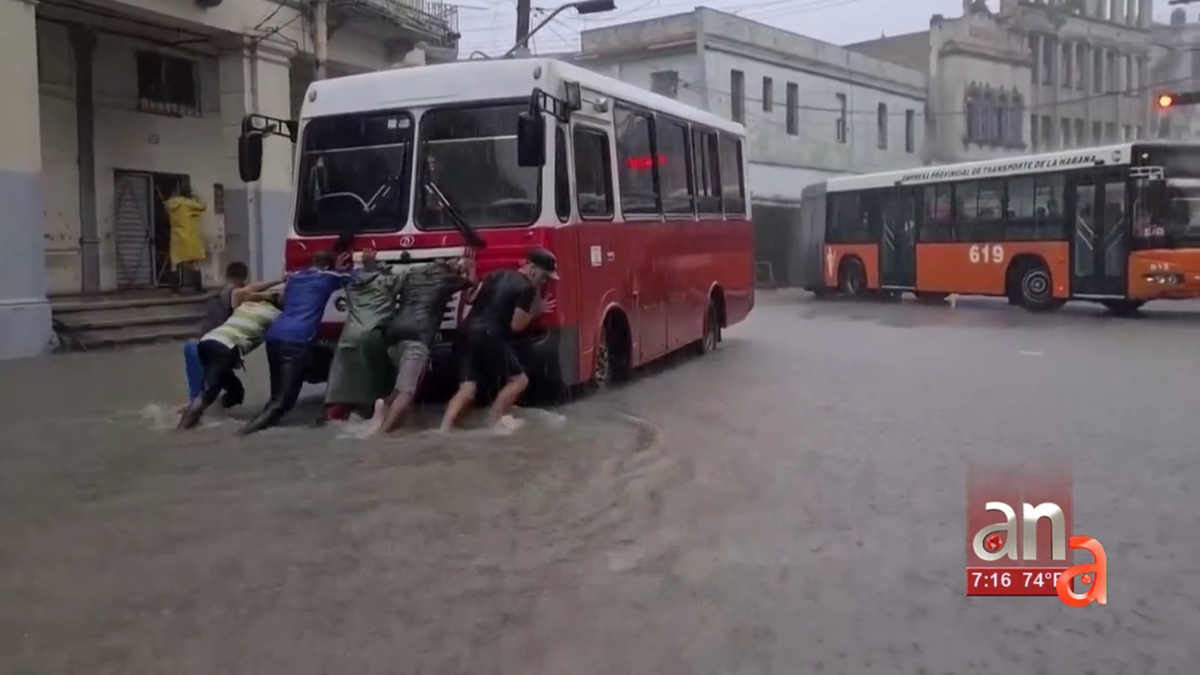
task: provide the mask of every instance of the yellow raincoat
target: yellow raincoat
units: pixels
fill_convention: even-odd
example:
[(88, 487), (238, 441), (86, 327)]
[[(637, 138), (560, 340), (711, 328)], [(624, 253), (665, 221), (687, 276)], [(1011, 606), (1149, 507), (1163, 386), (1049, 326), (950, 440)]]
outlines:
[(171, 264), (176, 267), (184, 263), (203, 261), (206, 256), (206, 252), (200, 229), (200, 216), (206, 209), (206, 205), (197, 199), (178, 195), (166, 200), (165, 205), (168, 212), (170, 224), (170, 245), (169, 254)]

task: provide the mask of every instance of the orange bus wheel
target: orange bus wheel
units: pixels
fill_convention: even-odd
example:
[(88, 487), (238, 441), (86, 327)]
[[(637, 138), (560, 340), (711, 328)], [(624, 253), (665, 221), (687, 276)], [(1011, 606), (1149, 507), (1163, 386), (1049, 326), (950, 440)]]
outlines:
[(839, 290), (845, 295), (852, 297), (864, 296), (867, 283), (865, 270), (860, 260), (855, 257), (848, 257), (843, 260), (838, 268)]
[(1065, 303), (1061, 300), (1053, 297), (1053, 284), (1050, 270), (1041, 258), (1029, 258), (1020, 262), (1018, 267), (1013, 270), (1011, 285), (1008, 291), (1009, 296), (1017, 298), (1018, 304), (1028, 311), (1035, 312), (1046, 312), (1058, 310)]
[(1104, 300), (1101, 304), (1109, 310), (1114, 315), (1120, 317), (1130, 317), (1136, 315), (1145, 302), (1141, 300)]

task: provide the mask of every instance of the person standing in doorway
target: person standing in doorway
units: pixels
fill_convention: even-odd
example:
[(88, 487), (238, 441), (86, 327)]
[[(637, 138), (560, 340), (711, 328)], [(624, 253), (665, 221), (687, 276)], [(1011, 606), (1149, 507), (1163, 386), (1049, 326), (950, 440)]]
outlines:
[(346, 270), (350, 265), (350, 256), (347, 252), (340, 256), (327, 249), (314, 254), (311, 266), (306, 270), (287, 276), (282, 294), (282, 311), (267, 331), (265, 337), (270, 383), (270, 400), (264, 409), (238, 433), (244, 435), (260, 431), (275, 425), (296, 405), (306, 379), (306, 374), (311, 358), (311, 344), (316, 336), (326, 306), (334, 293), (345, 286), (350, 277)]
[(515, 353), (511, 343), (514, 337), (528, 328), (536, 316), (550, 309), (542, 300), (541, 290), (549, 279), (558, 279), (556, 259), (549, 251), (537, 248), (529, 252), (523, 265), (517, 270), (502, 270), (491, 274), (483, 280), (475, 295), (470, 312), (463, 325), (460, 388), (448, 404), (441, 426), (443, 432), (449, 431), (466, 408), (475, 399), (479, 382), (488, 377), (503, 376), (506, 381), (490, 408), (489, 423), (497, 432), (508, 433), (516, 429), (517, 423), (507, 414), (528, 386), (529, 380)]
[(170, 263), (175, 272), (175, 289), (178, 293), (186, 286), (190, 286), (197, 292), (204, 292), (199, 266), (207, 257), (200, 226), (200, 218), (207, 208), (203, 202), (180, 183), (171, 197), (165, 200), (164, 207), (167, 212), (170, 225), (169, 250)]

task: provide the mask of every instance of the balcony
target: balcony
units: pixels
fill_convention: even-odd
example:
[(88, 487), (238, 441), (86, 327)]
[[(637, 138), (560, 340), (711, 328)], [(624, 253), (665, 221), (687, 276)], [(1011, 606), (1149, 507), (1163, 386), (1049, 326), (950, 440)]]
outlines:
[[(412, 46), (419, 42), (429, 46), (446, 49), (456, 49), (459, 38), (458, 27), (458, 7), (441, 0), (331, 0), (328, 19), (331, 35), (343, 27), (351, 27), (357, 32), (380, 39), (402, 43)], [(293, 0), (289, 4), (303, 7), (312, 5), (312, 0)]]

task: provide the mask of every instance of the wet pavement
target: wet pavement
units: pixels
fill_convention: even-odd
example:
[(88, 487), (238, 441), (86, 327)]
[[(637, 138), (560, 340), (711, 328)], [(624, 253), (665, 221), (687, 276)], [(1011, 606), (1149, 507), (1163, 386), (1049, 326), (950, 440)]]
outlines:
[[(192, 434), (169, 430), (183, 385), (177, 345), (0, 364), (0, 673), (386, 675), (425, 673), (528, 675), (846, 673), (1107, 675), (1193, 672), (1200, 657), (1200, 547), (1196, 457), (1200, 306), (1167, 305), (1136, 321), (1110, 318), (1087, 306), (1039, 317), (990, 301), (961, 301), (957, 307), (816, 302), (794, 293), (763, 294), (751, 321), (730, 331), (719, 353), (670, 365), (621, 389), (586, 398), (555, 412), (524, 411), (528, 426), (508, 439), (468, 430), (445, 439), (418, 428), (394, 439), (361, 440), (361, 424), (311, 428), (311, 405), (292, 426), (243, 439), (232, 436), (239, 420), (217, 417)], [(1051, 598), (965, 598), (963, 592), (965, 471), (968, 460), (1038, 461), (1063, 457), (1074, 460), (1076, 530), (1103, 541), (1110, 561), (1109, 605), (1070, 610)], [(260, 356), (250, 377), (252, 404), (263, 396)]]

